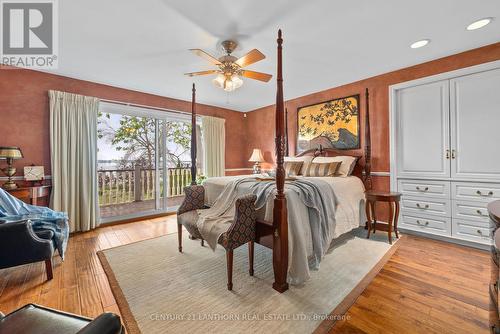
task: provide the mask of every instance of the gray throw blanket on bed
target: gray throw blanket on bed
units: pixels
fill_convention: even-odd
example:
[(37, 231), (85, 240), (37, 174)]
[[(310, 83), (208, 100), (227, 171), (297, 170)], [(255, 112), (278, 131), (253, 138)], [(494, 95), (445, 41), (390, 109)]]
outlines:
[[(285, 182), (285, 191), (295, 191), (303, 203), (308, 209), (309, 222), (311, 231), (314, 258), (312, 264), (317, 269), (321, 260), (329, 248), (331, 228), (335, 228), (335, 214), (338, 201), (336, 196), (331, 186), (327, 183), (318, 179), (299, 179), (292, 181)], [(252, 186), (253, 193), (257, 195), (256, 207), (260, 208), (264, 206), (269, 198), (269, 196), (273, 196), (276, 192), (276, 186), (275, 182), (257, 182)]]
[[(308, 209), (309, 222), (311, 231), (314, 258), (313, 264), (316, 269), (329, 247), (330, 233), (330, 228), (334, 228), (337, 203), (337, 198), (331, 186), (322, 180), (307, 179), (298, 179), (285, 182), (285, 192), (292, 191), (297, 193), (299, 198)], [(274, 181), (264, 182), (257, 181), (253, 178), (244, 178), (229, 183), (210, 209), (200, 210), (200, 216), (197, 223), (198, 229), (211, 248), (215, 249), (219, 236), (228, 229), (234, 218), (235, 202), (238, 197), (251, 193), (257, 195), (256, 206), (257, 210), (263, 208), (274, 196), (276, 192), (276, 185)]]

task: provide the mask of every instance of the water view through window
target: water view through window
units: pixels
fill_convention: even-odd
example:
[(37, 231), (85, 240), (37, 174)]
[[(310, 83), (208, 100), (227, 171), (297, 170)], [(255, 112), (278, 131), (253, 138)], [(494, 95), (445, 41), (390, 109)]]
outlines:
[(191, 127), (189, 115), (185, 115), (125, 106), (103, 103), (98, 118), (98, 176), (99, 203), (102, 221), (107, 222), (175, 210), (183, 199), (183, 187), (189, 184), (191, 180), (190, 165), (190, 145)]

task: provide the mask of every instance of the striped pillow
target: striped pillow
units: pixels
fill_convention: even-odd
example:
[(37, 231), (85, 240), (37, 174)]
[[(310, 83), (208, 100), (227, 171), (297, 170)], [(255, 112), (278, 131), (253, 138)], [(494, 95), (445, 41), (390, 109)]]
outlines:
[(285, 175), (288, 176), (295, 176), (299, 175), (303, 162), (304, 161), (285, 161), (284, 163)]
[(304, 175), (305, 176), (314, 177), (335, 176), (341, 164), (341, 162), (337, 161), (338, 162), (322, 163), (316, 163), (312, 162), (308, 167)]

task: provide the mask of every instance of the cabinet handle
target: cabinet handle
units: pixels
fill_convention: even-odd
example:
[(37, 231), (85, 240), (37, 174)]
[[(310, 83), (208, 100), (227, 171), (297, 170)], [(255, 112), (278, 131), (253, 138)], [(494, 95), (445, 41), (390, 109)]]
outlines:
[(483, 215), (482, 211), (478, 209), (477, 211), (476, 209), (477, 214), (481, 216), (483, 216)]
[(487, 194), (483, 194), (480, 190), (477, 190), (476, 193), (477, 194), (480, 196), (487, 197), (492, 196), (494, 194), (493, 191), (489, 191)]
[(427, 204), (423, 206), (420, 205), (420, 203), (417, 203), (416, 206), (421, 209), (428, 209), (429, 207), (429, 205)]
[(420, 191), (425, 192), (429, 190), (429, 187), (424, 187), (426, 188), (422, 189), (418, 186), (417, 185), (416, 190)]
[(451, 158), (454, 159), (456, 158), (456, 152), (457, 151), (453, 150), (451, 152)]
[(478, 234), (482, 236), (483, 235), (482, 231), (478, 229), (477, 232)]
[(421, 220), (418, 220), (416, 221), (418, 225), (423, 225), (428, 226), (429, 224), (429, 222), (427, 221), (423, 224), (419, 221)]
[(446, 159), (450, 159), (450, 151), (448, 148), (446, 151), (446, 156), (445, 154)]

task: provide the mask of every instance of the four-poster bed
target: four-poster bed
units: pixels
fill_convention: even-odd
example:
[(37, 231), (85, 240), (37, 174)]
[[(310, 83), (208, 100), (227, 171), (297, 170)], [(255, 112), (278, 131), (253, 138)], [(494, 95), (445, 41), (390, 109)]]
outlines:
[[(273, 204), (272, 219), (257, 219), (255, 226), (255, 242), (273, 250), (273, 261), (274, 279), (273, 288), (279, 292), (285, 292), (288, 288), (287, 276), (289, 268), (289, 221), (287, 203), (287, 198), (285, 194), (285, 176), (284, 160), (288, 147), (288, 137), (287, 114), (284, 107), (282, 61), (282, 45), (283, 41), (281, 31), (279, 29), (277, 43), (277, 80), (276, 111), (275, 115), (276, 129), (275, 145), (276, 171), (275, 181), (276, 187)], [(352, 156), (356, 158), (354, 170), (352, 174), (360, 178), (367, 189), (371, 189), (371, 146), (369, 122), (369, 103), (368, 88), (365, 93), (364, 146), (364, 154), (354, 151), (347, 151), (320, 147), (300, 153), (297, 157), (307, 156), (322, 157)], [(191, 150), (192, 166), (196, 166), (196, 135), (191, 137)], [(192, 124), (194, 134), (196, 125), (195, 120), (196, 116), (195, 103), (195, 88), (193, 83)], [(196, 169), (192, 173), (192, 184), (196, 185)], [(198, 206), (202, 206), (206, 203), (197, 203)], [(200, 197), (197, 201), (204, 201)], [(186, 206), (183, 210), (185, 213)]]

